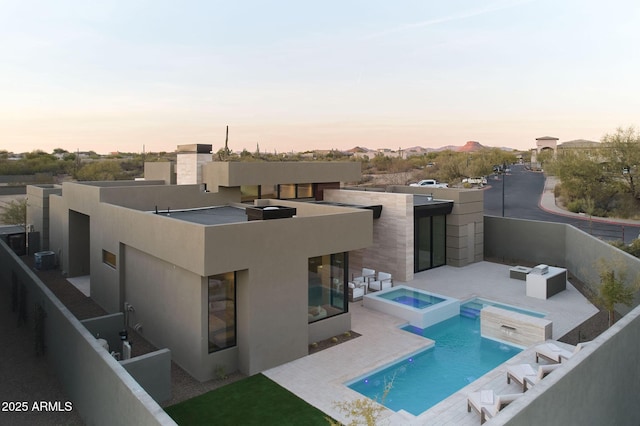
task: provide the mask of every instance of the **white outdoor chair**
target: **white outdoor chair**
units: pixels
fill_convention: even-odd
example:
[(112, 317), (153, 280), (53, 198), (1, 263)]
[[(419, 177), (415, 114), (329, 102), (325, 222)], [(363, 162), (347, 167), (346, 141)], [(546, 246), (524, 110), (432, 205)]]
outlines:
[(471, 412), (472, 409), (480, 415), (480, 423), (484, 424), (486, 420), (495, 416), (505, 406), (512, 402), (523, 394), (512, 394), (496, 395), (493, 390), (482, 390), (468, 395), (467, 406), (467, 411)]
[(536, 353), (536, 362), (539, 362), (539, 358), (542, 358), (550, 362), (561, 363), (563, 359), (567, 360), (582, 349), (586, 344), (591, 342), (585, 342), (579, 343), (574, 347), (572, 351), (566, 350), (559, 347), (553, 343), (547, 342), (535, 347)]
[(507, 369), (507, 383), (509, 384), (512, 380), (521, 386), (522, 386), (523, 392), (533, 385), (537, 383), (554, 370), (560, 366), (560, 364), (555, 364), (539, 365), (537, 371), (529, 364), (519, 364), (510, 366)]
[(361, 285), (363, 284), (368, 285), (369, 281), (375, 278), (376, 271), (373, 269), (366, 268), (362, 268), (362, 275), (357, 277), (353, 277), (352, 282), (357, 285), (359, 284)]
[(369, 289), (373, 291), (379, 291), (384, 289), (391, 288), (393, 285), (392, 274), (384, 272), (379, 272), (377, 279), (369, 282)]

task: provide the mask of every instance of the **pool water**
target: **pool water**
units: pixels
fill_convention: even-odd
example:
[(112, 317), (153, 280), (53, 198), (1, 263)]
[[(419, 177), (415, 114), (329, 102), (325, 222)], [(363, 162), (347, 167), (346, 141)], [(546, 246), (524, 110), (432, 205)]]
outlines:
[(461, 314), (469, 314), (469, 316), (479, 315), (480, 310), (488, 306), (492, 306), (503, 309), (539, 318), (544, 318), (546, 314), (539, 312), (534, 311), (500, 303), (480, 298), (474, 298), (464, 303), (461, 307)]
[[(418, 415), (459, 390), (504, 362), (521, 352), (520, 348), (480, 337), (480, 320), (459, 315), (424, 329), (407, 325), (404, 330), (427, 337), (435, 341), (435, 346), (412, 356), (401, 360), (384, 369), (360, 378), (348, 384), (349, 388), (381, 403), (388, 408), (395, 411), (403, 409), (412, 414)], [(392, 380), (391, 389), (382, 402), (385, 384)]]
[(422, 308), (433, 305), (433, 303), (426, 301), (421, 300), (410, 296), (399, 296), (392, 299), (393, 301), (409, 306), (421, 309)]
[(445, 301), (445, 299), (423, 292), (416, 291), (405, 288), (400, 288), (389, 292), (382, 293), (377, 296), (384, 299), (389, 300), (408, 306), (420, 309)]

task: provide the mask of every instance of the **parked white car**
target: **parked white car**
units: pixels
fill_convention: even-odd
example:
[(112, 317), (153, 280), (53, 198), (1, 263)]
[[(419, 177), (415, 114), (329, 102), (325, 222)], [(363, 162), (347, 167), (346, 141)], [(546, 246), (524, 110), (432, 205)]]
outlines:
[(425, 179), (423, 180), (418, 181), (420, 182), (410, 184), (410, 186), (415, 187), (421, 187), (440, 188), (448, 188), (448, 184), (446, 183), (440, 183), (436, 181), (438, 180), (432, 179)]

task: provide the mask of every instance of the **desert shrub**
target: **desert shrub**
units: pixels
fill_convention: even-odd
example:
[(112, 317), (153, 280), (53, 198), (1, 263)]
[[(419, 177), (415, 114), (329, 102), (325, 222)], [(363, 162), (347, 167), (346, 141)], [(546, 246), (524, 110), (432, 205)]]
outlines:
[(617, 248), (626, 252), (636, 257), (640, 258), (640, 235), (629, 244), (626, 244), (621, 241), (616, 241), (609, 243)]
[(557, 199), (558, 198), (563, 195), (562, 189), (562, 185), (561, 184), (557, 184), (554, 188), (554, 195)]
[(567, 209), (572, 212), (577, 213), (583, 212), (583, 202), (580, 198), (575, 200), (569, 201), (567, 204)]

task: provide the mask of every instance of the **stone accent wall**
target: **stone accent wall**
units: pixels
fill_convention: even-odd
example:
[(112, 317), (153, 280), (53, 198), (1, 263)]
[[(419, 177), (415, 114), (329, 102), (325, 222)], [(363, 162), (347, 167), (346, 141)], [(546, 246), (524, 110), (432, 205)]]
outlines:
[(483, 191), (479, 189), (439, 188), (425, 188), (405, 186), (393, 186), (386, 189), (392, 192), (397, 193), (423, 195), (432, 194), (436, 200), (452, 200), (454, 204), (452, 212), (447, 218), (446, 265), (459, 267), (484, 260), (484, 212)]
[(527, 347), (544, 341), (552, 338), (552, 322), (543, 318), (538, 318), (527, 315), (491, 306), (481, 310), (481, 336), (489, 338), (512, 343), (519, 346)]
[(409, 194), (399, 194), (379, 192), (341, 190), (324, 190), (324, 200), (329, 201), (362, 205), (383, 205), (381, 218), (373, 220), (373, 245), (368, 248), (358, 250), (350, 253), (350, 275), (359, 275), (363, 267), (391, 273), (394, 280), (406, 282), (413, 279), (414, 255), (413, 196)]
[(177, 158), (177, 174), (176, 181), (178, 185), (189, 184), (198, 184), (203, 182), (202, 175), (202, 165), (213, 161), (212, 154), (194, 153), (178, 153)]
[(374, 219), (374, 243), (372, 247), (350, 254), (350, 269), (355, 276), (364, 267), (391, 273), (397, 281), (411, 281), (414, 275), (414, 234), (413, 195), (432, 193), (437, 200), (452, 200), (454, 204), (452, 213), (447, 216), (446, 265), (459, 267), (484, 260), (484, 215), (483, 194), (482, 190), (474, 190), (447, 188), (428, 189), (405, 186), (395, 186), (388, 188), (388, 192), (344, 190), (325, 190), (325, 200), (362, 205), (383, 205), (381, 219)]
[(484, 215), (483, 192), (479, 190), (456, 190), (448, 189), (451, 193), (444, 195), (443, 199), (454, 199), (453, 211), (447, 218), (447, 264), (453, 266), (464, 266), (468, 264), (482, 261), (484, 257)]

